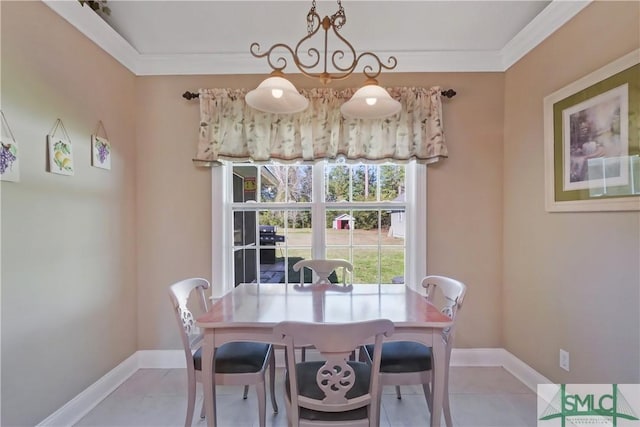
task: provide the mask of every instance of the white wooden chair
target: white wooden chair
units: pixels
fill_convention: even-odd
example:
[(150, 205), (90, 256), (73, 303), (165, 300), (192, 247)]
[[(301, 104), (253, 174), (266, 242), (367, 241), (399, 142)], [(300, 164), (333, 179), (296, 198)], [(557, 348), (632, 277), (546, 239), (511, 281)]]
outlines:
[(331, 284), (329, 277), (333, 272), (342, 269), (341, 283), (346, 286), (347, 284), (347, 274), (352, 278), (353, 269), (353, 265), (348, 261), (341, 259), (317, 259), (305, 260), (307, 259), (296, 262), (293, 267), (293, 270), (297, 272), (300, 271), (300, 286), (305, 286), (304, 273), (304, 269), (307, 268), (311, 270), (315, 275), (312, 285), (327, 285)]
[[(309, 290), (320, 289), (336, 291), (350, 291), (353, 285), (347, 285), (347, 272), (351, 281), (353, 270), (353, 265), (348, 261), (341, 259), (305, 259), (299, 261), (293, 266), (293, 270), (300, 273), (300, 284), (293, 287), (297, 290)], [(341, 279), (342, 286), (332, 283), (329, 278), (332, 273), (336, 272), (336, 276), (340, 268), (342, 271)], [(304, 272), (305, 268), (311, 270), (313, 276), (312, 283), (306, 285)], [(302, 361), (306, 360), (306, 347), (301, 347), (301, 357)], [(351, 358), (355, 359), (355, 352)]]
[[(383, 336), (390, 336), (394, 329), (393, 323), (385, 318), (370, 321), (339, 324), (308, 323), (287, 321), (279, 323), (274, 329), (275, 342), (280, 341), (285, 345), (287, 365), (285, 397), (289, 425), (294, 427), (305, 426), (313, 427), (335, 425), (354, 427), (365, 426), (379, 426), (380, 397), (379, 370)], [(370, 363), (347, 360), (351, 353), (361, 345), (374, 340), (372, 358)], [(296, 360), (296, 346), (314, 345), (324, 360), (300, 362)]]
[[(232, 342), (223, 345), (215, 350), (215, 385), (245, 385), (245, 399), (247, 385), (255, 385), (258, 399), (259, 421), (261, 427), (266, 426), (266, 403), (265, 376), (267, 365), (269, 369), (271, 400), (274, 412), (278, 411), (274, 391), (275, 369), (275, 358), (272, 345), (268, 344), (248, 342)], [(186, 358), (188, 383), (188, 399), (185, 426), (191, 427), (195, 404), (196, 382), (202, 383), (202, 364), (201, 359), (203, 335), (195, 324), (194, 316), (188, 306), (190, 296), (196, 297), (201, 310), (206, 313), (208, 306), (205, 291), (210, 285), (206, 279), (198, 278), (190, 278), (171, 285), (169, 293), (179, 327)], [(201, 413), (201, 418), (205, 418), (203, 402)]]
[[(430, 390), (432, 359), (432, 348), (419, 343), (404, 341), (383, 343), (380, 372), (382, 386), (389, 385), (396, 386), (397, 399), (401, 399), (400, 385), (422, 385), (429, 409), (432, 412), (432, 399)], [(454, 325), (444, 331), (443, 336), (446, 347), (445, 358), (445, 383), (443, 401), (443, 411), (447, 427), (452, 427), (452, 422), (448, 386), (450, 360), (453, 343), (456, 314), (462, 306), (466, 292), (466, 285), (459, 281), (443, 276), (427, 276), (422, 280), (422, 285), (426, 290), (426, 297), (429, 301), (442, 300), (441, 308), (442, 312), (454, 320)], [(360, 353), (360, 359), (371, 362), (374, 348), (370, 346), (364, 346)], [(437, 290), (440, 295), (435, 295)]]

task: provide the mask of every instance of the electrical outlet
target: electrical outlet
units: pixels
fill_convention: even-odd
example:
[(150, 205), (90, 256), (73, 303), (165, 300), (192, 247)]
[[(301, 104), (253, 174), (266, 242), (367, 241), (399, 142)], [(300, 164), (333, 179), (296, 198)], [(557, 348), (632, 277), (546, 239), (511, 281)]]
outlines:
[(569, 352), (568, 352), (564, 350), (560, 349), (559, 356), (559, 366), (563, 369), (567, 371), (570, 371), (570, 361)]

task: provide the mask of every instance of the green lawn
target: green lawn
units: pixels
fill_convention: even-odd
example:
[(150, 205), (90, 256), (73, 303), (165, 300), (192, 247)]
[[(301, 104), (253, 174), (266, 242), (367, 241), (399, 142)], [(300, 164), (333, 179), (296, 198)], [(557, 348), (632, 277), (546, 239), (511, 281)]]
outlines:
[[(327, 258), (340, 258), (348, 260), (354, 264), (353, 283), (392, 283), (392, 278), (404, 275), (404, 240), (387, 236), (386, 230), (379, 234), (377, 230), (339, 230), (327, 229)], [(278, 253), (292, 257), (310, 258), (311, 229), (288, 229), (286, 244), (278, 244)], [(382, 246), (379, 253), (377, 248), (369, 245), (377, 245), (379, 240)], [(380, 278), (377, 269), (379, 256), (380, 260)]]

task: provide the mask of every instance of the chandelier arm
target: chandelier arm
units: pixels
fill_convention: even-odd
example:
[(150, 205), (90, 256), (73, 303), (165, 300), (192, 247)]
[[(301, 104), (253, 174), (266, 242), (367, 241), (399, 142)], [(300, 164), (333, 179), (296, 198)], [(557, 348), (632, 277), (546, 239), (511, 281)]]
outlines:
[[(269, 65), (274, 71), (281, 72), (285, 69), (288, 63), (285, 57), (278, 54), (273, 54), (275, 49), (282, 48), (288, 51), (292, 55), (295, 63), (296, 56), (292, 49), (287, 45), (282, 43), (278, 43), (271, 46), (268, 50), (263, 53), (259, 53), (260, 47), (258, 43), (254, 42), (250, 47), (250, 51), (253, 56), (258, 58), (262, 58), (266, 57)], [(276, 62), (282, 65), (280, 66), (275, 64)], [(271, 58), (275, 56), (275, 60)]]
[[(297, 53), (294, 59), (294, 62), (298, 68), (301, 72), (305, 73), (306, 70), (310, 70), (316, 67), (319, 63), (321, 58), (320, 53), (317, 48), (309, 48), (306, 53), (314, 62), (306, 64), (301, 61), (299, 53), (298, 55)], [(308, 75), (313, 75), (312, 73)]]
[(355, 61), (355, 52), (353, 52), (353, 59), (351, 64), (346, 67), (341, 67), (338, 63), (338, 61), (342, 61), (346, 55), (343, 50), (335, 50), (331, 56), (332, 66), (339, 71), (347, 73), (349, 76), (354, 70), (357, 65), (357, 61)]
[(315, 48), (309, 48), (306, 53), (311, 58), (312, 62), (307, 64), (303, 62), (300, 58), (299, 52), (302, 44), (314, 37), (320, 29), (320, 16), (314, 11), (310, 11), (307, 17), (308, 23), (310, 23), (308, 34), (297, 43), (294, 50), (289, 49), (292, 55), (294, 63), (299, 70), (304, 74), (311, 77), (317, 77), (305, 70), (311, 70), (318, 65), (320, 61), (320, 52)]
[[(357, 58), (355, 62), (356, 66), (362, 58), (366, 57), (370, 57), (374, 59), (375, 63), (374, 65), (368, 64), (363, 67), (363, 72), (367, 78), (372, 79), (376, 79), (380, 74), (383, 68), (389, 70), (395, 68), (397, 64), (397, 60), (394, 56), (390, 56), (387, 60), (387, 64), (383, 63), (377, 55), (371, 52), (362, 52)], [(375, 64), (377, 64), (377, 68), (373, 68)]]
[(337, 64), (336, 60), (337, 58), (341, 60), (346, 56), (343, 50), (336, 50), (332, 55), (332, 65), (338, 70), (347, 74), (344, 78), (352, 73), (355, 69), (357, 65), (358, 61), (354, 47), (339, 33), (334, 20), (332, 24), (332, 28), (334, 33), (336, 37), (344, 43), (348, 48), (350, 52), (353, 59), (351, 65), (344, 67)]

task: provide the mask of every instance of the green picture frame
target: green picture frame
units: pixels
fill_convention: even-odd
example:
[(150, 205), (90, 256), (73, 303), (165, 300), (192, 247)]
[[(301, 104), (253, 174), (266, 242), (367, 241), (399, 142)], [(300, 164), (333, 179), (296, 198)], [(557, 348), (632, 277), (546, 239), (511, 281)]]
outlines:
[(545, 209), (550, 212), (575, 211), (623, 211), (640, 210), (640, 48), (624, 56), (544, 98), (545, 166)]

